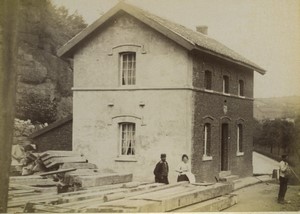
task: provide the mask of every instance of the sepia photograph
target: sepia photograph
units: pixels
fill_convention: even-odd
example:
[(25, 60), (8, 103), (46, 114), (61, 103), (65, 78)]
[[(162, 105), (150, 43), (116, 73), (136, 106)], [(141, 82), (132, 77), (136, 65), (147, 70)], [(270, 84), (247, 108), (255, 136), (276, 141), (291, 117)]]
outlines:
[(98, 213), (229, 212), (300, 212), (300, 0), (0, 0), (0, 213)]

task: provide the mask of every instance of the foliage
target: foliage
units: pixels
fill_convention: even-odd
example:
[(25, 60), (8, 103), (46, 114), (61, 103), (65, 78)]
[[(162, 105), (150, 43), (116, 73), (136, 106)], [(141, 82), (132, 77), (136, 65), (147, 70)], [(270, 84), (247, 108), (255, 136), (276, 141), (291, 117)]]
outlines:
[[(57, 110), (57, 105), (56, 103), (51, 101), (49, 97), (39, 96), (41, 95), (35, 94), (26, 94), (28, 95), (22, 97), (19, 101), (22, 105), (16, 105), (16, 117), (17, 117), (24, 120), (28, 118), (29, 118), (34, 122), (39, 122), (43, 123), (48, 122), (52, 122), (56, 120)], [(24, 115), (26, 115), (26, 118), (24, 118)]]
[(273, 120), (266, 120), (261, 123), (257, 123), (256, 126), (255, 132), (255, 136), (254, 140), (256, 144), (259, 144), (270, 148), (270, 153), (274, 153), (274, 148), (277, 148), (278, 154), (279, 156), (281, 148), (283, 151), (288, 153), (290, 149), (290, 147), (294, 140), (295, 136), (295, 124), (292, 122), (285, 120), (280, 119), (277, 119)]
[[(70, 15), (66, 8), (53, 5), (50, 0), (23, 0), (19, 2), (18, 49), (18, 80), (17, 91), (17, 97), (16, 116), (22, 119), (43, 122), (52, 122), (65, 112), (58, 112), (59, 110), (65, 111), (65, 108), (58, 109), (59, 102), (65, 97), (69, 97), (72, 95), (71, 88), (73, 76), (72, 71), (72, 62), (58, 57), (57, 56), (57, 49), (63, 45), (87, 26), (82, 17), (76, 12)], [(67, 111), (72, 109), (72, 103), (69, 103)], [(33, 81), (35, 76), (38, 81)], [(52, 98), (49, 97), (51, 93)]]

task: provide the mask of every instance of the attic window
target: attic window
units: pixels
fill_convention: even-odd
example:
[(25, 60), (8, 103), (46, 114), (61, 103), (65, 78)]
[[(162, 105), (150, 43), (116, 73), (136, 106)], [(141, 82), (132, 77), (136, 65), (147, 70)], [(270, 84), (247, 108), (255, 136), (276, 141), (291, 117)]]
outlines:
[(120, 53), (120, 67), (121, 81), (121, 85), (135, 85), (136, 83), (136, 53), (134, 52), (123, 52), (125, 53)]

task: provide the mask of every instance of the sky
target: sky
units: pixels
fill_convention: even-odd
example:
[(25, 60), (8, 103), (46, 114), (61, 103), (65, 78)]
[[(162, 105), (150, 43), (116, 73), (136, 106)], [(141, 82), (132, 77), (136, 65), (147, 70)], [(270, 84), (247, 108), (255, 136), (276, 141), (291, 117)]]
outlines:
[[(254, 97), (259, 98), (270, 97), (293, 96), (300, 96), (300, 0), (125, 0), (126, 2), (137, 6), (150, 12), (193, 29), (198, 25), (208, 25), (208, 35), (224, 44), (260, 66), (267, 70), (267, 74), (263, 75), (256, 73), (254, 77)], [(52, 2), (58, 6), (64, 6), (69, 9), (70, 15), (76, 11), (81, 14), (87, 23), (90, 24), (119, 2), (116, 0), (52, 0)]]

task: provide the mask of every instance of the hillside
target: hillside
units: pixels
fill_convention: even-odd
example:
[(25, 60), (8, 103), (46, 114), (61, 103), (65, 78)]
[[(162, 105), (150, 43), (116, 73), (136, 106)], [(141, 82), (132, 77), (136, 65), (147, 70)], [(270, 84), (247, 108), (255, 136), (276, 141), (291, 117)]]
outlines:
[(300, 96), (288, 96), (290, 97), (286, 97), (264, 98), (256, 98), (254, 102), (254, 117), (259, 120), (265, 119), (286, 118), (295, 118), (300, 112)]
[(17, 30), (18, 36), (18, 73), (16, 103), (16, 117), (25, 120), (29, 119), (34, 122), (51, 122), (71, 114), (72, 110), (72, 96), (71, 89), (73, 81), (72, 62), (58, 58), (56, 55), (57, 48), (61, 46), (84, 28), (87, 27), (82, 18), (77, 14), (69, 15), (65, 8), (55, 8), (49, 0), (21, 0), (19, 4), (19, 25)]

